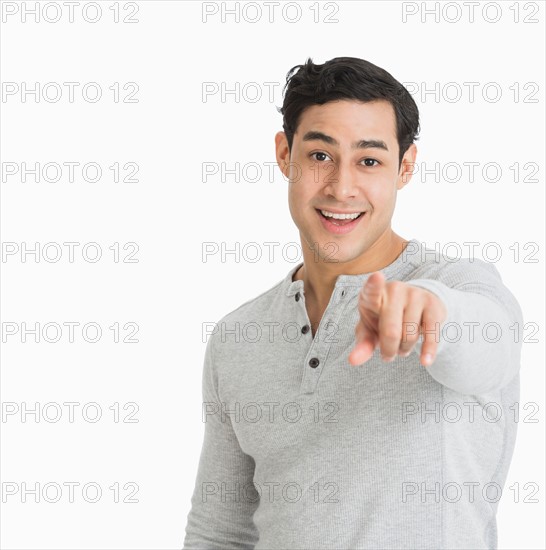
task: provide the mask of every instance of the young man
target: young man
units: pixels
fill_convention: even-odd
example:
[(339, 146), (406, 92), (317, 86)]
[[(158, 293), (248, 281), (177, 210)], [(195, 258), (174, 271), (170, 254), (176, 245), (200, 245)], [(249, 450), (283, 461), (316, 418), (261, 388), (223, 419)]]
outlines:
[(300, 234), (304, 260), (274, 286), (223, 317), (207, 343), (203, 374), (205, 435), (186, 533), (185, 548), (244, 549), (491, 549), (497, 546), (496, 512), (514, 448), (517, 426), (509, 407), (519, 400), (519, 372), (523, 322), (521, 308), (493, 265), (477, 260), (445, 258), (415, 239), (403, 239), (390, 228), (397, 194), (410, 180), (416, 156), (418, 109), (407, 90), (386, 71), (362, 59), (341, 57), (316, 66), (310, 59), (289, 71), (283, 107), (284, 129), (275, 136), (277, 163), (289, 181), (289, 209)]

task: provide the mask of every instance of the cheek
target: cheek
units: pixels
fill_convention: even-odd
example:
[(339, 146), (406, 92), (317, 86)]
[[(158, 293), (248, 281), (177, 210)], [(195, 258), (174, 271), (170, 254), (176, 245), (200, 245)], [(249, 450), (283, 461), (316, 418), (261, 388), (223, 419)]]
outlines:
[(375, 189), (367, 193), (367, 200), (375, 211), (382, 211), (388, 206), (389, 200), (387, 195), (379, 189)]
[(306, 173), (302, 165), (302, 160), (294, 160), (290, 162), (289, 171), (289, 180), (295, 184), (300, 184), (306, 177)]
[(293, 218), (298, 220), (301, 218), (303, 209), (306, 202), (306, 198), (302, 195), (301, 188), (298, 183), (291, 183), (289, 188), (288, 199), (289, 209)]
[(312, 190), (310, 186), (305, 184), (305, 182), (301, 180), (297, 181), (294, 181), (289, 184), (289, 199), (292, 204), (297, 205), (302, 208), (311, 201), (312, 197)]
[(386, 181), (379, 185), (368, 188), (367, 196), (369, 201), (374, 208), (379, 210), (391, 207), (396, 202), (396, 195), (395, 188)]

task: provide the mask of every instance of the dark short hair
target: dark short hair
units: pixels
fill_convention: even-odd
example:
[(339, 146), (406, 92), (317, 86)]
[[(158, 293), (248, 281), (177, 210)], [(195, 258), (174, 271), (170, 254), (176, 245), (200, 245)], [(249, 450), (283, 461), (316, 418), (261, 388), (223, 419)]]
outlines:
[(396, 119), (396, 131), (399, 148), (399, 169), (404, 154), (410, 145), (418, 138), (419, 126), (419, 114), (417, 105), (406, 88), (385, 70), (363, 59), (351, 57), (336, 57), (322, 64), (313, 64), (311, 57), (302, 65), (296, 65), (287, 73), (285, 85), (283, 89), (284, 99), (282, 107), (277, 109), (283, 116), (283, 128), (291, 151), (294, 136), (302, 113), (308, 107), (316, 104), (320, 105), (335, 100), (345, 99), (366, 102), (377, 100), (386, 100), (392, 105)]

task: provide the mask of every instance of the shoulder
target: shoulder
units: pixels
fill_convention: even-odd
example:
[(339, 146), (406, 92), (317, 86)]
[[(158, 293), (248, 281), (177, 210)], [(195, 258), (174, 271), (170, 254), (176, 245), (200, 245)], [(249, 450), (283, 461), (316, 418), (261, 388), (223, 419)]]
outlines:
[[(499, 270), (493, 262), (489, 262), (475, 257), (475, 255), (465, 256), (461, 254), (449, 255), (440, 250), (438, 246), (432, 248), (426, 247), (423, 242), (418, 252), (411, 260), (414, 268), (405, 278), (405, 282), (421, 286), (438, 293), (445, 297), (445, 288), (487, 296), (519, 318), (522, 316), (522, 311), (516, 297), (508, 287), (504, 284)], [(455, 252), (460, 249), (453, 248)]]
[(280, 310), (286, 302), (282, 299), (285, 298), (284, 286), (285, 278), (266, 290), (242, 303), (241, 305), (223, 315), (216, 324), (216, 328), (211, 335), (214, 339), (218, 339), (220, 335), (229, 330), (232, 335), (234, 330), (239, 332), (247, 330), (250, 325), (274, 320), (280, 317)]
[(472, 255), (464, 256), (462, 247), (454, 247), (451, 253), (447, 252), (446, 248), (442, 249), (437, 245), (434, 249), (421, 242), (420, 248), (411, 260), (415, 268), (408, 276), (412, 279), (432, 279), (440, 281), (450, 288), (461, 289), (473, 284), (496, 286), (502, 286), (502, 278), (495, 264), (491, 262), (487, 262)]

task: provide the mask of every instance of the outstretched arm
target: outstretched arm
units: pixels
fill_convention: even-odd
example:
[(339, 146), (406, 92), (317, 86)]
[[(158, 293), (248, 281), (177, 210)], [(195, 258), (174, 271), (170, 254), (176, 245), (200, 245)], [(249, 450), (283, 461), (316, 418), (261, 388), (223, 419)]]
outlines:
[[(398, 354), (405, 356), (415, 351), (432, 377), (445, 386), (462, 393), (477, 394), (500, 389), (513, 379), (519, 369), (522, 343), (523, 321), (521, 308), (512, 293), (504, 286), (497, 270), (493, 265), (481, 262), (474, 265), (448, 265), (438, 278), (418, 278), (406, 282), (398, 281), (387, 282), (381, 272), (371, 274), (364, 285), (359, 296), (360, 319), (355, 329), (356, 345), (349, 357), (351, 364), (361, 364), (369, 359), (378, 344), (386, 361)], [(431, 356), (427, 362), (427, 354)]]

